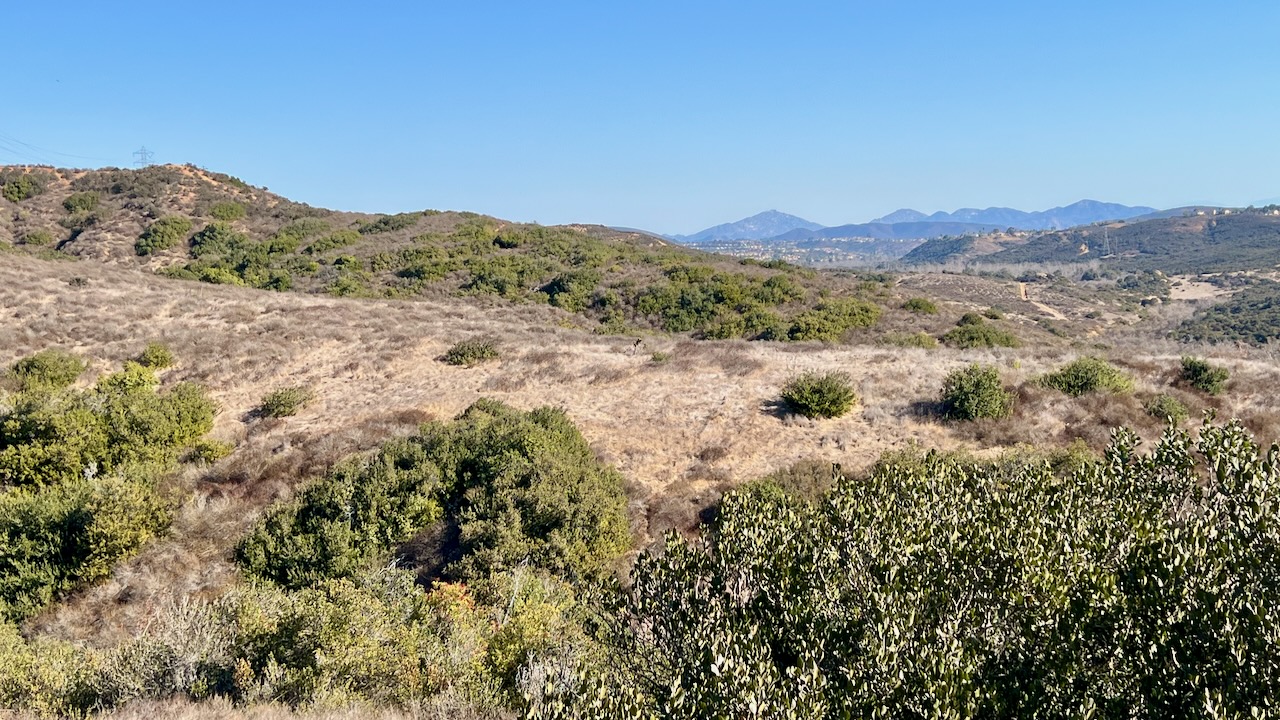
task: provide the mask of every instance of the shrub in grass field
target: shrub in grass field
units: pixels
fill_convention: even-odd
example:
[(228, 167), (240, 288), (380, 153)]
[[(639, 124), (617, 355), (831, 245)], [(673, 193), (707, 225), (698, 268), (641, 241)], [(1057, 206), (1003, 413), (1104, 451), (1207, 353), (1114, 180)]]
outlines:
[(932, 349), (937, 347), (938, 343), (937, 339), (925, 332), (918, 332), (914, 333), (887, 333), (882, 339), (883, 344), (901, 347), (913, 347), (927, 349)]
[(1213, 365), (1202, 359), (1191, 357), (1181, 357), (1182, 378), (1194, 388), (1210, 395), (1217, 395), (1222, 392), (1229, 374), (1225, 367)]
[(809, 372), (792, 379), (783, 387), (781, 397), (793, 411), (810, 418), (835, 418), (846, 414), (856, 402), (857, 398), (848, 375), (842, 372), (834, 372), (822, 374)]
[(154, 370), (158, 370), (170, 367), (174, 362), (174, 357), (172, 351), (164, 344), (157, 342), (148, 343), (136, 361), (141, 365)]
[(1171, 420), (1176, 426), (1190, 417), (1188, 410), (1182, 402), (1167, 394), (1162, 393), (1154, 396), (1144, 404), (1144, 408), (1149, 415), (1161, 420)]
[(1077, 359), (1055, 372), (1042, 377), (1039, 382), (1045, 386), (1075, 397), (1094, 392), (1105, 392), (1117, 394), (1127, 393), (1133, 391), (1133, 379), (1106, 361), (1092, 356)]
[(1011, 414), (1013, 406), (1013, 396), (1003, 388), (997, 368), (976, 364), (952, 372), (944, 380), (942, 394), (944, 413), (951, 418), (961, 420), (973, 420), (985, 418), (1004, 418)]
[(42, 247), (51, 245), (54, 241), (54, 237), (48, 230), (42, 229), (37, 229), (28, 232), (23, 235), (20, 242), (25, 245), (40, 246)]
[(492, 341), (484, 340), (469, 340), (456, 343), (445, 352), (441, 359), (448, 364), (458, 366), (471, 367), (489, 360), (497, 359), (499, 355), (496, 345)]
[(942, 337), (942, 341), (950, 346), (962, 349), (1002, 347), (1018, 348), (1021, 344), (1017, 337), (1009, 332), (988, 324), (981, 314), (968, 311), (958, 320), (957, 326)]
[(22, 359), (12, 365), (8, 374), (19, 386), (22, 390), (57, 390), (71, 385), (87, 367), (84, 361), (78, 357), (65, 351), (54, 349), (48, 349)]
[(258, 408), (258, 414), (263, 417), (276, 418), (293, 416), (312, 402), (315, 396), (312, 390), (304, 386), (295, 386), (278, 389), (266, 395), (262, 400)]
[(932, 301), (923, 297), (915, 297), (907, 300), (901, 307), (911, 313), (935, 315), (939, 312), (937, 305)]

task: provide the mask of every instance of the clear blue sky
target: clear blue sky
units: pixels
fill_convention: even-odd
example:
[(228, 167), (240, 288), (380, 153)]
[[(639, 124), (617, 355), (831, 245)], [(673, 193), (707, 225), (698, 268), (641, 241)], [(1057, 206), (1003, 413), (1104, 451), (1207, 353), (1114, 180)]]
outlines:
[(297, 200), (338, 209), (388, 212), (427, 208), (464, 209), (541, 223), (594, 222), (682, 234), (774, 207), (826, 224), (863, 221), (907, 205), (925, 211), (997, 204), (1036, 210), (1088, 198), (1160, 207), (1199, 202), (1243, 204), (1280, 195), (1280, 8), (1275, 0), (1212, 3), (1179, 1), (973, 2), (553, 2), (76, 2), (11, 2), (0, 17), (6, 60), (0, 114), (0, 163), (39, 162), (73, 166), (130, 165), (132, 151), (145, 144), (160, 162), (189, 163), (229, 173)]

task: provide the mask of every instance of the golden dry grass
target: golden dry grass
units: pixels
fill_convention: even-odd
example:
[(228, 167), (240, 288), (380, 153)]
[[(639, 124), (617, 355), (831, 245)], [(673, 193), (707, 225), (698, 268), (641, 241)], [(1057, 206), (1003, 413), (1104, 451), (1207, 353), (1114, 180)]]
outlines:
[[(931, 407), (947, 372), (973, 361), (999, 365), (1008, 384), (1022, 384), (1091, 349), (1067, 350), (1062, 343), (1011, 350), (906, 349), (880, 346), (688, 341), (652, 335), (637, 349), (633, 338), (598, 336), (574, 327), (581, 320), (546, 306), (516, 306), (483, 299), (446, 299), (409, 302), (341, 299), (167, 280), (145, 272), (89, 262), (53, 262), (7, 254), (0, 275), (0, 364), (48, 347), (67, 348), (93, 361), (93, 371), (103, 371), (139, 353), (149, 340), (168, 343), (180, 361), (163, 380), (202, 382), (222, 407), (213, 436), (238, 444), (234, 454), (208, 470), (190, 469), (169, 481), (191, 492), (169, 535), (120, 568), (109, 581), (78, 595), (30, 623), (29, 630), (109, 645), (143, 628), (166, 604), (182, 598), (215, 596), (236, 579), (229, 550), (267, 504), (290, 494), (300, 481), (320, 474), (345, 454), (369, 448), (428, 419), (450, 419), (480, 397), (492, 397), (522, 408), (550, 405), (564, 408), (602, 459), (614, 465), (627, 477), (634, 528), (642, 545), (670, 528), (688, 529), (724, 489), (806, 460), (839, 461), (850, 471), (865, 467), (886, 451), (912, 443), (945, 449), (1033, 443), (1041, 447), (1064, 445), (1079, 436), (1099, 446), (1113, 420), (1135, 420), (1149, 437), (1160, 430), (1135, 399), (1073, 399), (1025, 389), (1023, 408), (1013, 420), (965, 427), (939, 422)], [(1273, 438), (1280, 426), (1272, 389), (1280, 380), (1275, 364), (1265, 353), (1234, 349), (1216, 353), (1235, 378), (1226, 397), (1200, 403), (1224, 416), (1240, 415)], [(790, 377), (809, 370), (849, 372), (861, 401), (844, 419), (812, 421), (793, 415), (778, 405), (778, 390)], [(1160, 391), (1186, 347), (1150, 344), (1146, 353), (1122, 353), (1139, 373), (1139, 394)], [(296, 385), (313, 388), (317, 399), (293, 418), (254, 420), (251, 411), (274, 388)], [(436, 359), (459, 339), (496, 339), (502, 359), (473, 368), (452, 367)], [(662, 363), (650, 359), (655, 350), (670, 354)], [(85, 277), (88, 285), (70, 285), (71, 277)]]

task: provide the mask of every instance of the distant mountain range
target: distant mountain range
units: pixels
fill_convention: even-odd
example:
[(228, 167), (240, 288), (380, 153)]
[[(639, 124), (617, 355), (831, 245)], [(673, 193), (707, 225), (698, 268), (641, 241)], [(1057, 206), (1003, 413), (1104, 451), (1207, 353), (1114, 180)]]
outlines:
[(885, 239), (922, 239), (1011, 228), (1022, 230), (1047, 230), (1068, 228), (1103, 221), (1124, 220), (1157, 212), (1155, 208), (1082, 200), (1067, 206), (1034, 212), (995, 207), (984, 209), (963, 208), (950, 213), (940, 211), (930, 215), (911, 209), (901, 209), (870, 222), (827, 227), (796, 216), (772, 210), (736, 222), (722, 224), (688, 235), (670, 237), (677, 242), (696, 245), (729, 240), (777, 240), (796, 241), (810, 239), (860, 238)]
[(670, 238), (678, 242), (689, 244), (698, 244), (711, 241), (724, 240), (758, 239), (771, 238), (796, 229), (816, 231), (825, 227), (799, 217), (774, 210), (769, 210), (735, 222), (718, 225), (687, 236), (676, 235)]
[(1107, 203), (1091, 200), (1082, 200), (1070, 205), (1037, 212), (1027, 212), (1010, 208), (994, 207), (985, 209), (963, 208), (950, 213), (940, 211), (929, 215), (910, 209), (902, 209), (870, 222), (874, 223), (893, 224), (908, 222), (952, 222), (981, 224), (1026, 230), (1062, 229), (1107, 220), (1124, 220), (1155, 212), (1155, 208)]

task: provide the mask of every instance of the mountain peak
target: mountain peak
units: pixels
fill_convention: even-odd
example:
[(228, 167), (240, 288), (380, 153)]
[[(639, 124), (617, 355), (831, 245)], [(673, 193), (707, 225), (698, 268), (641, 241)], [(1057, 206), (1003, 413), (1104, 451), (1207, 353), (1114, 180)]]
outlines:
[(677, 240), (688, 243), (697, 243), (720, 240), (756, 239), (772, 237), (797, 229), (810, 230), (817, 230), (825, 227), (797, 216), (770, 209), (735, 222), (723, 224), (708, 228), (687, 236), (677, 236)]

